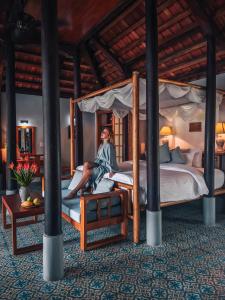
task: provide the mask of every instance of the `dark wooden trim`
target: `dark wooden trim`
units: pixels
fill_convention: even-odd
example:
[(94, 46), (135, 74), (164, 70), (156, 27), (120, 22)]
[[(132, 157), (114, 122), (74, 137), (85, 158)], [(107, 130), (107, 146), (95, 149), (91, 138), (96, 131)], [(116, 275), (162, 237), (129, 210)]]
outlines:
[(158, 36), (157, 15), (156, 0), (145, 0), (146, 26), (146, 125), (147, 131), (146, 138), (146, 142), (147, 174), (147, 209), (150, 211), (160, 211), (160, 198), (159, 175), (159, 105), (158, 78)]

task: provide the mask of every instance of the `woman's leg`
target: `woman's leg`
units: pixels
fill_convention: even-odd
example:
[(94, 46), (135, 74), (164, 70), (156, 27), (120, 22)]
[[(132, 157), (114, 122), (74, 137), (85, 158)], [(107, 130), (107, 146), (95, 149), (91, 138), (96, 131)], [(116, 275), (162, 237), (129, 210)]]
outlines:
[(85, 162), (83, 166), (83, 173), (82, 177), (80, 181), (76, 187), (76, 188), (71, 191), (64, 199), (69, 199), (74, 198), (79, 190), (85, 187), (86, 184), (89, 180), (92, 174), (92, 170), (95, 166), (95, 164), (91, 162)]

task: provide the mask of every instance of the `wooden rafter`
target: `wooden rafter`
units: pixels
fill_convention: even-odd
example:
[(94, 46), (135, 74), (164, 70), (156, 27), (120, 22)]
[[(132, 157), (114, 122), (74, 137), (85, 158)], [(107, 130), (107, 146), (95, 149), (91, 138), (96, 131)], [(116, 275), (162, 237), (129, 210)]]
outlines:
[(129, 73), (128, 68), (121, 63), (111, 50), (109, 50), (107, 46), (103, 44), (100, 40), (94, 39), (92, 41), (97, 49), (101, 51), (110, 62), (117, 67), (119, 71), (123, 74), (125, 78), (128, 77), (129, 77)]
[(160, 65), (164, 64), (168, 62), (170, 62), (177, 58), (181, 58), (180, 57), (189, 53), (195, 50), (202, 48), (206, 46), (206, 41), (203, 41), (186, 48), (182, 49), (178, 51), (173, 52), (171, 55), (166, 55), (162, 58), (160, 59), (159, 57), (159, 63)]
[[(168, 66), (164, 68), (160, 68), (160, 77), (164, 77), (166, 75), (170, 73), (176, 72), (183, 69), (206, 61), (206, 55), (204, 55), (197, 58), (182, 62), (178, 64), (177, 63), (172, 65), (168, 67)], [(224, 55), (225, 55), (225, 50), (221, 50), (217, 51), (217, 56)]]
[[(178, 43), (181, 42), (186, 39), (189, 38), (199, 32), (199, 28), (192, 24), (190, 27), (188, 27), (183, 31), (179, 34), (177, 34), (175, 38), (169, 39), (161, 44), (159, 45), (158, 50), (159, 52), (163, 51), (162, 52), (171, 47), (172, 47)], [(145, 52), (134, 58), (129, 60), (127, 63), (127, 65), (128, 67), (135, 64), (144, 59), (145, 59)]]
[[(130, 26), (129, 26), (119, 34), (117, 34), (114, 38), (110, 40), (110, 45), (112, 45), (114, 44), (121, 39), (125, 37), (133, 31), (142, 26), (145, 24), (145, 17), (144, 17), (139, 20), (139, 21), (134, 23)], [(176, 16), (171, 18), (170, 20), (165, 23), (163, 23), (159, 26), (158, 31), (161, 32), (169, 28), (178, 22), (184, 19), (191, 14), (191, 11), (189, 10), (185, 10), (185, 11), (181, 13)], [(144, 35), (143, 38), (144, 40)]]
[[(206, 72), (206, 67), (204, 66), (198, 68), (188, 72), (183, 72), (178, 74), (173, 77), (174, 80), (178, 80), (181, 81), (186, 82), (202, 78), (205, 78)], [(225, 70), (225, 67), (223, 62), (218, 62), (216, 68), (217, 66), (217, 74), (218, 74)]]
[(95, 56), (94, 52), (91, 47), (90, 47), (88, 43), (85, 43), (85, 51), (90, 64), (91, 65), (92, 71), (95, 76), (101, 87), (105, 86), (105, 81), (103, 77), (102, 79), (101, 73), (99, 69), (97, 60)]

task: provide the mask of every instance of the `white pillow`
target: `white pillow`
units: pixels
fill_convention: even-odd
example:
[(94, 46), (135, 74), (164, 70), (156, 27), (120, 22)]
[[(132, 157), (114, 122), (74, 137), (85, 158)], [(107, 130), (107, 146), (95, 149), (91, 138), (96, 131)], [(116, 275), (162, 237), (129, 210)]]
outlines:
[(182, 153), (186, 159), (187, 161), (186, 165), (196, 167), (201, 167), (202, 165), (202, 154), (201, 150), (197, 149), (190, 149), (188, 152)]
[(193, 161), (192, 163), (193, 167), (200, 168), (202, 167), (202, 152), (201, 150), (197, 150), (194, 155)]
[(68, 190), (72, 190), (76, 188), (76, 187), (80, 181), (82, 177), (82, 172), (77, 170), (76, 170), (72, 180), (68, 188)]
[(190, 151), (186, 153), (182, 153), (184, 157), (185, 157), (187, 162), (186, 161), (186, 165), (191, 166), (192, 166), (193, 160), (195, 153), (195, 151), (194, 153), (191, 149)]

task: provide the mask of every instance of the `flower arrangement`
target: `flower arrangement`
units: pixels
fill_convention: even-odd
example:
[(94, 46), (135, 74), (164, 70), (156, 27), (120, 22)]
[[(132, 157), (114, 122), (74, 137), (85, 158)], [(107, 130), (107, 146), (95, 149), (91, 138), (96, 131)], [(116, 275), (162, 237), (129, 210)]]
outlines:
[(34, 177), (38, 170), (38, 167), (36, 163), (29, 164), (28, 160), (25, 160), (25, 163), (18, 163), (16, 167), (13, 161), (11, 164), (10, 162), (9, 169), (11, 169), (12, 170), (15, 177), (16, 178), (14, 178), (21, 187), (28, 187), (29, 185), (32, 181)]

